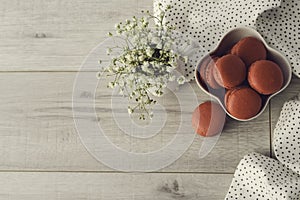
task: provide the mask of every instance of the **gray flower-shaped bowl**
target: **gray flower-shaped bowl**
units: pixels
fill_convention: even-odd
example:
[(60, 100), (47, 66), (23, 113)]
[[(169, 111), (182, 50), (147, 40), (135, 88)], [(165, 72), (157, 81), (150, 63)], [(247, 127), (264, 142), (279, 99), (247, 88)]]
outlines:
[[(226, 34), (224, 36), (219, 43), (215, 49), (206, 56), (201, 59), (197, 66), (197, 68), (195, 71), (195, 78), (198, 85), (203, 91), (209, 95), (214, 99), (218, 101), (227, 114), (227, 115), (236, 120), (241, 121), (249, 121), (256, 118), (262, 114), (266, 108), (271, 98), (275, 96), (279, 93), (283, 91), (289, 84), (291, 80), (292, 76), (292, 72), (290, 64), (288, 60), (278, 51), (268, 45), (263, 38), (255, 29), (247, 27), (240, 27), (231, 30)], [(283, 87), (277, 92), (271, 95), (265, 96), (262, 97), (263, 101), (262, 107), (259, 113), (253, 117), (248, 119), (240, 119), (233, 116), (227, 111), (224, 102), (224, 96), (226, 91), (225, 89), (219, 90), (215, 90), (210, 88), (201, 80), (199, 70), (200, 67), (205, 58), (211, 55), (223, 55), (235, 44), (240, 40), (245, 37), (250, 37), (250, 36), (258, 39), (263, 42), (267, 50), (268, 60), (271, 60), (275, 62), (280, 66), (283, 73), (284, 79)]]

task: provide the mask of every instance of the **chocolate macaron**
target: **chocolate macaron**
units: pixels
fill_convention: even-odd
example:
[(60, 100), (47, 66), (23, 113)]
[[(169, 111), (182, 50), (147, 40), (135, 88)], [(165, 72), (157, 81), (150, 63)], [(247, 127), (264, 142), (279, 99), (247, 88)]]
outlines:
[(213, 136), (221, 132), (223, 128), (225, 121), (226, 115), (224, 111), (220, 105), (216, 103), (211, 101), (207, 101), (199, 105), (194, 111), (192, 117), (192, 125), (194, 129), (198, 134), (206, 137)]
[(201, 80), (206, 83), (207, 82), (206, 79), (206, 69), (209, 63), (212, 59), (212, 57), (210, 56), (206, 56), (208, 57), (205, 57), (199, 66), (199, 71)]
[(260, 60), (265, 60), (267, 56), (267, 51), (263, 43), (259, 40), (253, 37), (245, 37), (232, 47), (231, 53), (238, 56), (243, 60), (246, 65), (246, 66), (250, 66), (253, 62)]
[(222, 57), (217, 60), (216, 65), (214, 69), (214, 78), (218, 84), (222, 86), (227, 89), (230, 89), (235, 87), (241, 84), (246, 78), (246, 67), (242, 60), (237, 56), (235, 55), (229, 54)]
[(254, 89), (261, 94), (265, 95), (269, 95), (274, 93), (278, 91), (282, 88), (284, 80), (283, 74), (281, 68), (275, 63), (269, 60), (261, 60), (255, 62), (250, 66), (248, 74), (248, 81), (250, 86)]
[(221, 87), (216, 81), (214, 78), (213, 72), (215, 67), (215, 64), (218, 59), (218, 57), (214, 56), (207, 56), (209, 57), (205, 58), (200, 66), (200, 76), (203, 81), (210, 87), (214, 89), (219, 89)]
[(235, 88), (227, 91), (225, 97), (225, 105), (228, 112), (233, 116), (239, 119), (248, 119), (253, 117), (258, 114), (261, 108), (262, 104), (262, 100), (259, 94), (255, 91), (249, 87), (238, 87), (240, 88)]

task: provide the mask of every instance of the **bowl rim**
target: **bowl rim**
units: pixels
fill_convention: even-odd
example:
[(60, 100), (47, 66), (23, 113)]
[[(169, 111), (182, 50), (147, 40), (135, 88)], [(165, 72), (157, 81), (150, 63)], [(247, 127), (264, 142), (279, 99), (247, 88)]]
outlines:
[[(231, 29), (223, 35), (219, 41), (214, 49), (202, 57), (197, 63), (197, 64), (196, 68), (194, 72), (194, 76), (198, 86), (199, 86), (202, 91), (203, 91), (218, 102), (229, 117), (238, 121), (250, 121), (260, 116), (265, 110), (268, 105), (270, 100), (275, 96), (280, 93), (288, 87), (291, 81), (292, 77), (292, 69), (289, 61), (280, 51), (269, 45), (261, 35), (255, 28), (244, 26), (238, 26), (236, 27)], [(246, 119), (240, 119), (230, 114), (219, 98), (205, 89), (201, 84), (199, 78), (199, 74), (198, 69), (200, 65), (206, 57), (215, 53), (219, 48), (222, 44), (225, 37), (232, 33), (237, 31), (241, 31), (241, 30), (251, 34), (251, 36), (258, 38), (265, 46), (267, 50), (267, 51), (271, 51), (275, 52), (280, 59), (286, 64), (287, 68), (287, 72), (288, 76), (284, 78), (286, 79), (285, 84), (280, 90), (274, 93), (267, 97), (265, 103), (259, 112), (254, 116), (250, 118)], [(246, 36), (244, 37), (248, 37), (250, 36)], [(224, 90), (226, 90), (225, 87)]]

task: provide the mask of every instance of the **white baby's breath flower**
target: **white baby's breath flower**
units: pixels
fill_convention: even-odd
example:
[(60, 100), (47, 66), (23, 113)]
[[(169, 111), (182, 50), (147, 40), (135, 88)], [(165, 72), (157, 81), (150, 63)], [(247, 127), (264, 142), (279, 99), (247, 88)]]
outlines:
[(186, 80), (184, 76), (181, 76), (177, 78), (178, 85), (179, 84), (183, 84), (187, 81)]
[(162, 76), (161, 79), (162, 84), (163, 83), (168, 82), (168, 76)]
[(142, 66), (141, 67), (144, 72), (148, 72), (149, 70), (148, 66), (149, 68), (149, 65), (142, 64)]
[(145, 60), (145, 56), (143, 55), (142, 55), (138, 57), (139, 61), (142, 62)]
[(161, 42), (159, 41), (161, 41), (159, 37), (154, 36), (151, 41), (153, 44), (157, 44)]
[(115, 84), (114, 82), (109, 82), (108, 87), (110, 88), (114, 88)]
[(160, 17), (163, 18), (165, 14), (165, 12), (163, 11), (160, 12)]
[(175, 53), (173, 49), (169, 49), (171, 50), (169, 51), (171, 55), (174, 55)]
[(132, 38), (132, 40), (136, 43), (137, 43), (141, 40), (140, 39), (138, 35), (134, 35)]
[(97, 72), (96, 77), (98, 78), (96, 79), (100, 79), (102, 74), (102, 72)]
[(142, 73), (139, 77), (139, 82), (142, 84), (146, 82), (147, 82), (147, 78), (149, 78), (143, 74)]
[(113, 73), (114, 71), (114, 70), (111, 66), (107, 68), (107, 70), (109, 73)]
[(162, 42), (159, 42), (156, 46), (157, 49), (162, 49), (163, 45)]
[(119, 93), (120, 95), (124, 95), (124, 91), (121, 89), (120, 88)]
[(115, 24), (115, 29), (120, 29), (120, 24), (118, 23), (119, 24)]
[(112, 53), (112, 49), (110, 48), (109, 47), (106, 51), (107, 56), (108, 55)]
[(118, 84), (120, 87), (124, 87), (125, 84), (123, 79), (120, 79), (118, 83)]
[(170, 64), (172, 68), (176, 68), (178, 64), (176, 60), (174, 59), (173, 59), (169, 61), (169, 65)]
[(153, 39), (151, 38), (155, 35), (153, 35), (154, 33), (153, 32), (149, 32), (147, 35), (148, 38), (151, 39)]
[(128, 108), (128, 113), (131, 114), (133, 113), (133, 109), (132, 108)]
[(147, 18), (143, 18), (143, 23), (148, 23), (149, 22)]
[(128, 81), (134, 81), (134, 74), (129, 74), (127, 78)]
[(146, 54), (148, 57), (152, 57), (152, 56), (154, 52), (155, 51), (151, 48), (149, 46), (146, 50)]
[(125, 56), (126, 60), (131, 61), (132, 61), (132, 56), (130, 54), (126, 54)]
[[(173, 51), (174, 47), (176, 47), (173, 33), (174, 27), (166, 22), (164, 21), (165, 11), (162, 11), (156, 20), (158, 21), (153, 29), (150, 28), (148, 19), (153, 19), (153, 16), (147, 10), (148, 17), (145, 17), (138, 19), (134, 17), (130, 20), (126, 20), (126, 23), (120, 23), (115, 25), (115, 31), (117, 35), (125, 39), (126, 42), (121, 46), (115, 46), (122, 51), (119, 56), (112, 58), (110, 64), (105, 68), (105, 72), (108, 72), (108, 75), (115, 77), (114, 82), (109, 82), (107, 87), (114, 88), (118, 86), (120, 94), (125, 96), (137, 104), (133, 107), (128, 106), (128, 114), (135, 112), (135, 109), (140, 109), (145, 112), (140, 115), (140, 119), (145, 119), (145, 113), (147, 113), (150, 118), (154, 117), (150, 106), (156, 102), (147, 95), (150, 93), (156, 96), (162, 96), (164, 89), (170, 81), (176, 81), (180, 84), (182, 84), (186, 81), (183, 76), (176, 78), (173, 72), (177, 67), (177, 63), (178, 59), (188, 61), (188, 57), (184, 57), (180, 56), (180, 51)], [(114, 47), (107, 49), (107, 53), (111, 54)], [(113, 34), (109, 32), (109, 36), (113, 36)], [(100, 76), (100, 72), (96, 77)]]
[(128, 25), (129, 30), (131, 30), (136, 26), (133, 22), (132, 24)]
[(156, 96), (160, 97), (161, 95), (162, 97), (163, 93), (161, 90), (157, 90), (155, 94), (156, 94)]
[(112, 70), (113, 71), (117, 71), (115, 72), (119, 71), (120, 67), (116, 65), (115, 65), (111, 68)]
[(173, 71), (174, 69), (175, 68), (171, 65), (172, 66), (168, 65), (166, 67), (166, 71), (169, 73)]
[(188, 59), (189, 60), (188, 56), (184, 56), (183, 58), (185, 63), (188, 63)]
[(154, 115), (153, 112), (150, 112), (149, 115), (150, 119), (152, 119)]
[(175, 75), (170, 75), (169, 77), (169, 81), (171, 81), (171, 82), (175, 80), (176, 79)]
[(148, 42), (146, 38), (143, 38), (140, 40), (141, 44), (147, 44)]
[(117, 32), (116, 30), (117, 34), (121, 35), (119, 34), (122, 34), (122, 30), (118, 29), (117, 28)]
[(148, 27), (149, 23), (150, 22), (143, 22), (142, 27), (144, 28)]
[(172, 9), (172, 6), (171, 5), (167, 5), (166, 8), (166, 10), (168, 10)]
[(119, 58), (119, 62), (125, 64), (126, 60), (124, 56), (123, 56)]
[(155, 78), (151, 77), (148, 78), (148, 83), (150, 83), (150, 85), (153, 85), (151, 86), (155, 85), (156, 81)]
[(147, 71), (151, 76), (155, 76), (155, 72), (153, 68), (148, 68), (148, 71)]
[(148, 68), (150, 65), (148, 61), (144, 61), (143, 63), (143, 67), (144, 66)]
[(155, 37), (158, 37), (159, 39), (158, 33), (153, 31), (149, 33), (148, 37), (151, 39)]
[(161, 84), (162, 89), (163, 88), (166, 88), (167, 86), (167, 82), (169, 81), (166, 77), (166, 81)]

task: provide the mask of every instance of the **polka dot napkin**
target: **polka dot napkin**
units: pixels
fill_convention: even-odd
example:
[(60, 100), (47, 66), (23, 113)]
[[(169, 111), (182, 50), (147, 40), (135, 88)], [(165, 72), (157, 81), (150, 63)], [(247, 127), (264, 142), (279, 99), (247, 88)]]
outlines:
[(240, 162), (234, 175), (234, 178), (232, 182), (228, 193), (225, 199), (228, 200), (243, 200), (241, 199), (250, 200), (300, 200), (300, 176), (276, 160), (256, 153), (252, 153), (244, 157)]
[(278, 160), (285, 165), (295, 172), (300, 174), (300, 93), (299, 96), (285, 103), (283, 107), (278, 121), (275, 128), (274, 133), (274, 141), (273, 143), (275, 154)]
[(174, 24), (183, 35), (188, 36), (196, 40), (203, 48), (199, 49), (198, 56), (189, 59), (190, 65), (185, 66), (184, 72), (188, 80), (194, 80), (194, 69), (200, 59), (210, 51), (214, 49), (223, 35), (231, 29), (238, 26), (250, 26), (257, 29), (266, 39), (268, 43), (272, 45), (286, 55), (290, 60), (293, 67), (293, 72), (300, 77), (300, 57), (299, 53), (300, 49), (300, 21), (298, 16), (300, 15), (300, 4), (299, 0), (215, 0), (208, 0), (204, 1), (198, 0), (154, 0), (154, 12), (157, 13), (157, 4), (160, 3), (164, 5), (171, 5), (173, 8), (166, 13), (166, 20)]

